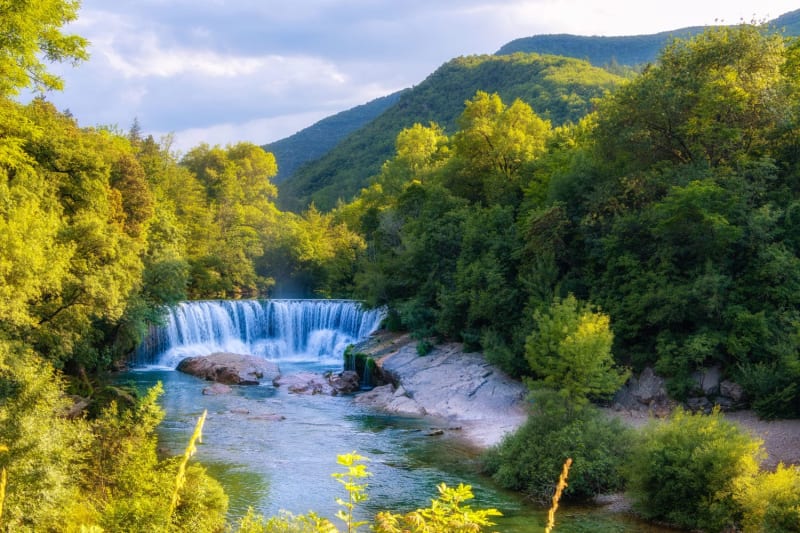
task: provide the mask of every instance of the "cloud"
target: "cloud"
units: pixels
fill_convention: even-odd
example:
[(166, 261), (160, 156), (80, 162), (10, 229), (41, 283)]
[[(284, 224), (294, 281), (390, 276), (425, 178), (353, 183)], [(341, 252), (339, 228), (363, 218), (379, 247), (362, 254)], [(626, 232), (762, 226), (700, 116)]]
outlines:
[(202, 143), (224, 146), (241, 142), (252, 142), (256, 144), (265, 144), (264, 139), (277, 140), (289, 136), (303, 128), (330, 115), (330, 111), (312, 111), (312, 112), (292, 114), (267, 118), (260, 118), (238, 123), (230, 122), (216, 124), (206, 127), (192, 128), (176, 131), (155, 132), (153, 137), (160, 138), (170, 134), (173, 140), (172, 149), (182, 154)]
[[(204, 140), (216, 145), (245, 139), (260, 144), (277, 140), (322, 118), (420, 82), (443, 63), (459, 55), (491, 53), (510, 40), (535, 34), (567, 32), (581, 34), (628, 35), (713, 23), (716, 18), (751, 19), (750, 0), (674, 0), (669, 4), (622, 0), (442, 0), (298, 0), (291, 2), (272, 0), (83, 0), (79, 18), (70, 29), (91, 40), (91, 60), (77, 69), (59, 65), (55, 70), (65, 77), (66, 91), (49, 96), (58, 107), (71, 110), (83, 125), (116, 125), (126, 128), (138, 117), (144, 132), (173, 133), (181, 147)], [(796, 0), (759, 0), (757, 15), (774, 17), (791, 10)]]

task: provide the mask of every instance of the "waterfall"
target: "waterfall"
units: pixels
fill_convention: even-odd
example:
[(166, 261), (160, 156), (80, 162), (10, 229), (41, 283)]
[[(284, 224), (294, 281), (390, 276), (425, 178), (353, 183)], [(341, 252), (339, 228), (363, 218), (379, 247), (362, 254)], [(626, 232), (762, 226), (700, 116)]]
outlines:
[(182, 358), (219, 352), (227, 352), (257, 355), (278, 362), (341, 364), (343, 352), (348, 345), (366, 337), (378, 328), (385, 314), (381, 309), (366, 310), (358, 302), (347, 300), (211, 300), (184, 302), (170, 308), (163, 327), (153, 328), (136, 353), (133, 365), (175, 368)]

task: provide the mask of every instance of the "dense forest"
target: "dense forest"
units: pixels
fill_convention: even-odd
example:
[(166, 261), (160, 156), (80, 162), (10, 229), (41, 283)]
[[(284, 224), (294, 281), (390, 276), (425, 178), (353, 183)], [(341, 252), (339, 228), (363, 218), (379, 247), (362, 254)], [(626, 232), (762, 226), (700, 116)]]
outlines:
[(658, 63), (595, 104), (595, 110), (579, 120), (554, 127), (523, 101), (504, 102), (498, 94), (477, 93), (466, 105), (452, 136), (436, 125), (416, 125), (397, 136), (397, 153), (353, 203), (340, 207), (334, 214), (367, 240), (355, 279), (356, 294), (374, 305), (388, 304), (398, 325), (415, 331), (420, 338), (458, 338), (517, 376), (530, 372), (523, 355), (535, 312), (570, 294), (601, 308), (612, 317), (616, 361), (637, 370), (649, 365), (670, 378), (671, 392), (680, 399), (688, 395), (693, 371), (716, 363), (747, 388), (758, 411), (767, 416), (796, 416), (800, 411), (797, 325), (798, 251), (794, 236), (797, 183), (798, 44), (748, 25), (707, 32), (689, 41), (677, 40), (664, 49)]
[[(123, 366), (151, 324), (159, 324), (164, 307), (185, 299), (254, 297), (281, 294), (353, 297), (390, 310), (386, 327), (414, 332), (421, 355), (437, 340), (458, 340), (531, 385), (552, 429), (570, 429), (563, 443), (611, 443), (622, 431), (599, 423), (586, 405), (613, 392), (634, 371), (650, 366), (666, 378), (676, 399), (691, 393), (693, 371), (714, 364), (746, 389), (755, 410), (764, 417), (800, 416), (800, 135), (800, 42), (749, 24), (709, 30), (689, 40), (673, 40), (641, 74), (625, 79), (577, 60), (532, 54), (458, 58), (399, 100), (408, 107), (441, 76), (452, 84), (440, 98), (458, 104), (458, 113), (435, 120), (424, 110), (390, 142), (394, 153), (380, 165), (354, 158), (346, 182), (328, 184), (357, 194), (348, 204), (322, 194), (328, 213), (311, 206), (300, 215), (277, 207), (276, 157), (250, 142), (225, 147), (200, 145), (177, 157), (168, 139), (155, 140), (134, 123), (129, 131), (84, 127), (41, 97), (25, 105), (16, 100), (22, 89), (57, 90), (62, 82), (48, 71), (46, 61), (85, 61), (87, 41), (59, 30), (78, 15), (76, 2), (45, 0), (36, 4), (15, 1), (3, 20), (11, 38), (0, 41), (0, 353), (0, 516), (7, 531), (225, 531), (226, 495), (200, 465), (156, 454), (159, 387), (141, 394), (108, 384), (107, 374)], [(744, 511), (764, 507), (752, 484), (735, 499), (727, 491), (705, 516), (647, 516), (718, 531), (733, 521), (769, 519)], [(526, 432), (487, 459), (487, 468), (509, 486), (535, 494), (542, 488), (509, 466), (536, 448)], [(631, 460), (628, 480), (639, 492), (644, 514), (662, 504), (647, 499), (655, 459), (647, 452), (669, 437), (652, 430)], [(574, 472), (572, 495), (578, 498), (620, 486), (620, 473), (603, 458)], [(273, 521), (248, 515), (239, 525), (241, 531), (333, 531), (313, 516)], [(399, 531), (421, 517), (386, 515), (376, 531)], [(487, 75), (509, 80), (506, 93), (486, 92), (474, 84)], [(684, 435), (698, 420), (687, 414), (668, 429)], [(735, 436), (719, 439), (746, 455), (753, 447)], [(527, 433), (548, 434), (534, 424)]]

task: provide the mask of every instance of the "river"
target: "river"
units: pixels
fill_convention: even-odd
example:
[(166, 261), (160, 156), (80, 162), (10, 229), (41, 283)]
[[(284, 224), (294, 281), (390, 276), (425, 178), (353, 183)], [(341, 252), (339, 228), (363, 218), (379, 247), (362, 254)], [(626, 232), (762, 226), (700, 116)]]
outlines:
[[(141, 367), (119, 378), (142, 389), (162, 381), (165, 392), (161, 401), (166, 416), (159, 429), (159, 446), (166, 452), (181, 455), (203, 410), (209, 411), (195, 459), (203, 464), (222, 484), (230, 498), (229, 518), (234, 521), (251, 507), (267, 516), (285, 510), (298, 514), (312, 510), (335, 521), (336, 497), (345, 496), (341, 486), (330, 474), (342, 470), (336, 463), (337, 455), (355, 451), (369, 459), (368, 501), (360, 506), (359, 516), (368, 520), (379, 510), (406, 511), (429, 505), (439, 483), (472, 485), (475, 496), (472, 505), (479, 508), (494, 507), (503, 513), (495, 530), (511, 533), (544, 531), (545, 510), (522, 499), (518, 494), (503, 490), (478, 473), (479, 458), (476, 451), (459, 438), (458, 429), (443, 427), (444, 435), (432, 435), (432, 420), (384, 415), (353, 404), (352, 396), (297, 395), (270, 384), (236, 387), (229, 394), (209, 395), (202, 393), (209, 383), (170, 369), (178, 351), (187, 356), (192, 351), (217, 351), (243, 340), (225, 339), (227, 334), (248, 329), (243, 322), (225, 332), (216, 325), (206, 347), (190, 336), (159, 341), (161, 354), (143, 354)], [(559, 510), (557, 531), (592, 532), (659, 532), (668, 531), (594, 508), (563, 506)], [(317, 336), (312, 349), (304, 341), (276, 360), (284, 373), (299, 371), (341, 371), (341, 352), (329, 355)], [(336, 350), (352, 340), (344, 329), (320, 328), (328, 332), (322, 337), (335, 340)], [(245, 343), (252, 352), (254, 344), (264, 346), (264, 339), (251, 339)], [(351, 321), (357, 335), (363, 333), (361, 320)], [(234, 307), (229, 316), (242, 316)]]

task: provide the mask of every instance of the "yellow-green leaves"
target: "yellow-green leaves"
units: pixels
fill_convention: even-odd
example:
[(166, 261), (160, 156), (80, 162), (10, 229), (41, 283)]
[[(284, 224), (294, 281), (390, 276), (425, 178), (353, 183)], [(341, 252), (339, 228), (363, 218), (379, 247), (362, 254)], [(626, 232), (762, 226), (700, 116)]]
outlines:
[(470, 485), (459, 484), (455, 489), (443, 483), (437, 486), (439, 497), (431, 501), (431, 506), (401, 515), (388, 512), (382, 512), (377, 514), (374, 532), (382, 533), (477, 533), (493, 525), (492, 518), (503, 514), (493, 508), (477, 510), (463, 503), (474, 497)]
[(368, 499), (366, 491), (367, 484), (359, 482), (372, 474), (367, 471), (364, 461), (368, 458), (359, 455), (355, 452), (337, 456), (337, 463), (346, 468), (346, 472), (338, 472), (331, 475), (344, 486), (348, 499), (337, 498), (337, 502), (342, 508), (336, 513), (337, 517), (345, 523), (347, 533), (352, 533), (369, 523), (365, 521), (358, 521), (354, 519), (354, 510), (356, 505)]
[(564, 299), (557, 298), (546, 312), (535, 311), (534, 318), (536, 324), (526, 343), (526, 356), (531, 368), (540, 379), (536, 383), (555, 390), (575, 405), (583, 405), (590, 398), (614, 393), (627, 379), (628, 373), (615, 367), (611, 351), (613, 339), (609, 316), (596, 311), (589, 305), (579, 302), (572, 294)]
[(34, 2), (26, 0), (5, 0), (0, 8), (3, 28), (0, 38), (0, 71), (4, 74), (0, 78), (0, 96), (14, 96), (22, 89), (32, 86), (39, 91), (61, 88), (63, 83), (61, 79), (48, 71), (43, 61), (76, 63), (89, 57), (85, 49), (88, 43), (83, 37), (61, 33), (61, 27), (77, 18), (77, 12), (80, 4), (79, 0), (38, 0)]

